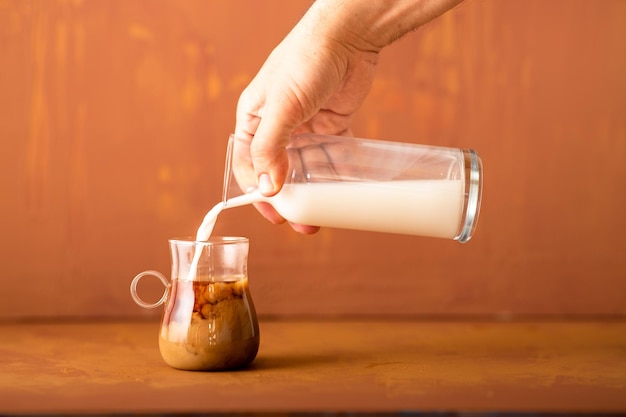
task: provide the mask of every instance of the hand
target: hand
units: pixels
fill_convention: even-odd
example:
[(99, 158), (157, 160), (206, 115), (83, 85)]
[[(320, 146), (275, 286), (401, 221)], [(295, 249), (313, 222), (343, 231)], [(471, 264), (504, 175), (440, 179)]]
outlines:
[[(254, 174), (261, 192), (268, 197), (276, 194), (284, 183), (288, 167), (287, 155), (284, 148), (292, 135), (307, 132), (338, 135), (351, 135), (350, 124), (353, 115), (363, 102), (370, 90), (378, 58), (378, 50), (362, 50), (352, 45), (318, 35), (308, 28), (309, 24), (305, 21), (301, 26), (297, 26), (271, 54), (257, 75), (241, 95), (238, 106), (235, 136), (252, 140), (250, 151)], [(269, 204), (260, 203), (255, 206), (272, 223), (281, 223), (285, 221)], [(319, 227), (292, 225), (295, 230), (307, 234), (316, 232)]]
[[(388, 3), (368, 0), (316, 0), (303, 18), (288, 35), (272, 52), (256, 76), (243, 92), (237, 105), (235, 136), (250, 140), (250, 163), (247, 167), (233, 166), (234, 171), (248, 170), (245, 176), (255, 178), (260, 192), (268, 197), (276, 194), (283, 186), (289, 168), (285, 147), (292, 135), (307, 132), (338, 135), (351, 135), (350, 122), (370, 91), (381, 49), (410, 31), (431, 20), (458, 4), (461, 0), (400, 0)], [(256, 208), (274, 224), (286, 221), (268, 204), (258, 203)], [(306, 234), (315, 232), (320, 228), (293, 224), (294, 229)]]

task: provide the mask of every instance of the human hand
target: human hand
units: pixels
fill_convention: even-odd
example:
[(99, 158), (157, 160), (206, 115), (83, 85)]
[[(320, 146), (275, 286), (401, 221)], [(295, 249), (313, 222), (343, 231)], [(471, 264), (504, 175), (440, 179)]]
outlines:
[[(363, 102), (370, 90), (378, 58), (378, 49), (364, 50), (353, 44), (324, 35), (310, 20), (305, 18), (294, 29), (273, 51), (253, 80), (243, 92), (238, 103), (235, 136), (251, 140), (250, 151), (251, 167), (235, 166), (235, 170), (252, 169), (261, 194), (272, 196), (280, 190), (285, 180), (288, 164), (285, 146), (292, 135), (307, 132), (338, 135), (351, 135), (350, 126), (351, 119)], [(281, 223), (285, 221), (269, 204), (260, 203), (255, 206), (272, 223)], [(291, 225), (295, 230), (306, 234), (315, 232), (320, 228), (301, 225)]]
[[(269, 197), (279, 192), (287, 176), (288, 162), (285, 147), (292, 135), (305, 132), (336, 135), (351, 135), (350, 122), (370, 91), (381, 49), (398, 38), (449, 9), (462, 0), (408, 0), (389, 3), (366, 0), (317, 0), (301, 20), (281, 43), (274, 49), (257, 74), (241, 95), (237, 106), (235, 136), (250, 140), (248, 165), (233, 166), (234, 171), (250, 171), (241, 176), (253, 178), (260, 192)], [(285, 221), (269, 204), (259, 203), (255, 205), (264, 217), (274, 223), (281, 223)], [(318, 227), (291, 224), (295, 230), (306, 234), (317, 232)]]

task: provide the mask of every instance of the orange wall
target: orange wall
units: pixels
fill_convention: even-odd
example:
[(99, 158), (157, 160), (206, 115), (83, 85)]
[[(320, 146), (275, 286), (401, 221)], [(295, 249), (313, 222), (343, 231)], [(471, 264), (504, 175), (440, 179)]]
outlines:
[[(463, 5), (383, 51), (377, 82), (353, 127), (357, 136), (476, 148), (485, 163), (484, 203), (475, 239), (465, 245), (443, 240), (326, 229), (314, 236), (298, 236), (286, 226), (269, 225), (249, 207), (223, 212), (215, 231), (219, 234), (239, 234), (252, 238), (249, 270), (253, 295), (260, 315), (406, 314), (429, 315), (467, 314), (626, 315), (626, 198), (624, 194), (626, 179), (626, 53), (626, 1), (467, 0)], [(226, 137), (233, 128), (237, 97), (272, 48), (304, 12), (310, 1), (280, 1), (68, 0), (48, 1), (0, 0), (0, 144), (1, 187), (0, 246), (4, 277), (0, 294), (0, 318), (50, 316), (152, 316), (160, 311), (142, 311), (127, 295), (131, 277), (146, 268), (169, 272), (168, 237), (193, 234), (206, 212), (220, 197)]]

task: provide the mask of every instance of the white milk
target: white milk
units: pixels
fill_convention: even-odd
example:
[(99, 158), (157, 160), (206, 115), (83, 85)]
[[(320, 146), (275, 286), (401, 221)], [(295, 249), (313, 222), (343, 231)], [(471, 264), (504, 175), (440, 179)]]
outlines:
[(196, 241), (207, 241), (211, 235), (218, 216), (224, 208), (224, 203), (220, 202), (213, 207), (205, 216), (202, 223), (197, 232), (196, 237)]
[(268, 200), (282, 216), (291, 222), (307, 225), (437, 237), (454, 239), (459, 229), (464, 201), (463, 192), (463, 180), (421, 180), (378, 182), (351, 182), (286, 184), (279, 194)]
[[(195, 240), (198, 241), (207, 241), (211, 235), (218, 216), (224, 207), (224, 203), (220, 202), (213, 207), (205, 216), (197, 232)], [(193, 280), (196, 276), (199, 260), (202, 253), (202, 247), (196, 247), (195, 253), (187, 275), (187, 280)]]
[[(220, 202), (213, 207), (205, 216), (197, 232), (195, 240), (198, 241), (208, 241), (211, 235), (218, 217), (222, 210), (226, 208), (224, 202)], [(257, 191), (252, 193), (246, 194), (228, 200), (228, 208), (238, 207), (260, 201), (264, 199)], [(201, 248), (197, 247), (194, 253), (194, 257), (187, 275), (187, 279), (192, 280), (196, 277), (197, 269), (200, 257), (202, 252)]]

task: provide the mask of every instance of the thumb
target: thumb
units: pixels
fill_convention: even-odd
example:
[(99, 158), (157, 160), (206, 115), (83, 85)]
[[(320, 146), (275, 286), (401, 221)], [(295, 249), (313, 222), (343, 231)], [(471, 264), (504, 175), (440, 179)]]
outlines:
[(289, 165), (286, 148), (291, 136), (297, 125), (285, 115), (289, 112), (275, 105), (270, 105), (262, 116), (251, 143), (250, 150), (251, 159), (256, 174), (259, 191), (266, 196), (272, 196), (279, 192), (285, 182)]

